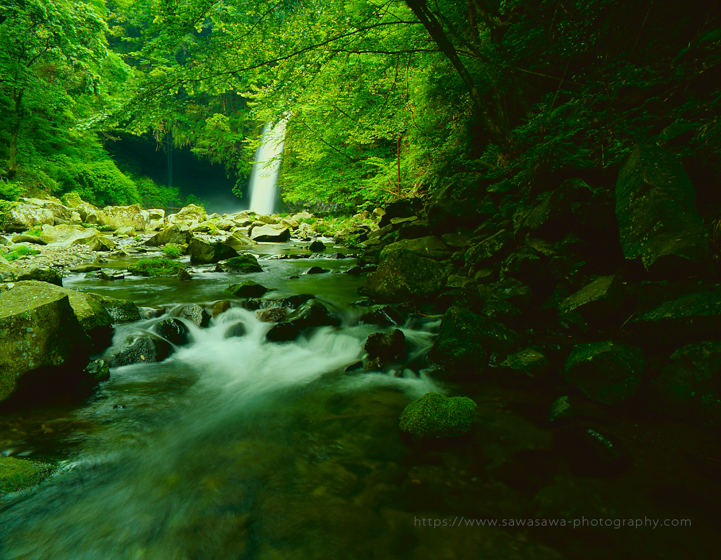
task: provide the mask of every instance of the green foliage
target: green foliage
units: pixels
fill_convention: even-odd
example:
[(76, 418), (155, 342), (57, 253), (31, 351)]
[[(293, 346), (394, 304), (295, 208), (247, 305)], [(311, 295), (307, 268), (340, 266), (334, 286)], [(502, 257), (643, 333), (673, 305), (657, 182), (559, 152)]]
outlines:
[(0, 179), (0, 201), (15, 201), (19, 198), (24, 195), (22, 185), (15, 182), (6, 182)]
[(186, 270), (185, 266), (178, 262), (170, 259), (149, 258), (137, 260), (137, 262), (129, 266), (130, 272), (134, 274), (148, 277), (163, 276), (173, 276), (178, 274), (182, 270)]
[(169, 243), (163, 246), (162, 251), (166, 257), (171, 258), (178, 258), (184, 254), (184, 251), (182, 247), (175, 244)]
[(159, 208), (173, 206), (181, 204), (181, 196), (177, 188), (158, 184), (148, 177), (140, 177), (134, 178), (143, 206), (150, 208)]
[(26, 256), (39, 255), (40, 251), (26, 247), (26, 246), (21, 245), (16, 247), (4, 255), (4, 257), (9, 263), (21, 257)]

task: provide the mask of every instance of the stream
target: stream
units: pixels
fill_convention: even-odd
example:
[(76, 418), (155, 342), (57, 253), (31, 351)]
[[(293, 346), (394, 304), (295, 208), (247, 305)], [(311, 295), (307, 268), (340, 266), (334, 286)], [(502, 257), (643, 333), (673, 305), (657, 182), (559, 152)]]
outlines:
[[(103, 281), (72, 274), (63, 285), (135, 301), (140, 306), (172, 312), (178, 304), (218, 302), (228, 284), (250, 279), (273, 289), (265, 299), (311, 292), (343, 318), (342, 327), (321, 327), (291, 343), (265, 342), (271, 323), (260, 322), (255, 311), (234, 307), (214, 318), (204, 330), (189, 323), (190, 341), (159, 363), (141, 363), (114, 368), (92, 398), (81, 404), (60, 402), (28, 411), (4, 412), (0, 418), (0, 450), (4, 455), (57, 459), (60, 470), (38, 488), (0, 498), (0, 558), (7, 560), (152, 560), (389, 558), (530, 558), (537, 559), (631, 557), (677, 558), (680, 553), (699, 558), (716, 537), (717, 518), (707, 512), (718, 491), (701, 495), (717, 471), (708, 459), (719, 445), (714, 435), (700, 432), (693, 436), (682, 426), (639, 421), (620, 422), (615, 429), (619, 437), (637, 439), (643, 456), (635, 456), (633, 472), (610, 480), (568, 470), (552, 431), (538, 419), (547, 413), (548, 395), (527, 395), (494, 385), (468, 388), (479, 405), (473, 440), (425, 448), (401, 439), (397, 421), (405, 405), (429, 391), (460, 395), (459, 389), (434, 382), (431, 370), (416, 367), (431, 347), (441, 316), (408, 315), (403, 326), (409, 357), (406, 364), (389, 371), (344, 371), (361, 357), (367, 335), (391, 328), (358, 323), (363, 308), (353, 305), (364, 277), (341, 273), (356, 261), (336, 256), (279, 260), (281, 254), (306, 252), (300, 245), (289, 243), (253, 247), (265, 272), (239, 276), (198, 266), (190, 282), (129, 276), (123, 280)], [(456, 525), (459, 517), (468, 520), (519, 518), (577, 518), (601, 513), (608, 518), (694, 518), (692, 527), (653, 528), (541, 528)], [(148, 316), (141, 321), (116, 327), (114, 345), (133, 332), (146, 332), (161, 318)], [(302, 275), (313, 264), (331, 270), (325, 274)], [(117, 259), (106, 265), (124, 269), (129, 260)], [(226, 336), (240, 322), (244, 336)], [(664, 488), (679, 495), (664, 500)], [(693, 490), (679, 492), (680, 482)]]

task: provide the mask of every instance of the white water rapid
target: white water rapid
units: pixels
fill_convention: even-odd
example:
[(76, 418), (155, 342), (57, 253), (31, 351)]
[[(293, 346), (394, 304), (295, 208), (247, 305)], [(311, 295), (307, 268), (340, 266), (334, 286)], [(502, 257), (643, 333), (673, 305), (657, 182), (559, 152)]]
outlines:
[(284, 144), (286, 124), (288, 122), (284, 119), (274, 126), (266, 125), (263, 132), (260, 146), (257, 151), (249, 186), (250, 210), (263, 215), (272, 214), (275, 208), (276, 192), (276, 186)]

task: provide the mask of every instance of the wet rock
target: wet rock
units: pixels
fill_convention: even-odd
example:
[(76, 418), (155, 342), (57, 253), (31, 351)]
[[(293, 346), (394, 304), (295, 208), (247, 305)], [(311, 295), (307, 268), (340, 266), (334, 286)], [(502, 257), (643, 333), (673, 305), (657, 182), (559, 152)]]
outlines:
[(97, 359), (90, 362), (86, 367), (84, 371), (92, 378), (97, 382), (108, 380), (110, 377), (109, 365), (105, 360)]
[(256, 257), (251, 254), (245, 253), (229, 259), (220, 263), (224, 271), (229, 272), (246, 274), (249, 273), (262, 272), (263, 270), (259, 264)]
[(89, 250), (97, 252), (110, 251), (116, 248), (116, 243), (110, 238), (100, 233), (96, 230), (88, 230), (86, 234), (81, 234), (73, 238), (68, 242), (70, 246), (82, 245), (87, 247)]
[(272, 224), (267, 224), (262, 226), (253, 228), (250, 235), (252, 240), (258, 242), (285, 242), (289, 240), (291, 236), (290, 228)]
[(116, 228), (130, 227), (137, 231), (144, 231), (147, 225), (148, 220), (148, 216), (147, 212), (143, 210), (139, 204), (124, 206), (108, 206), (97, 213), (98, 223), (102, 226), (110, 226)]
[(614, 275), (600, 277), (587, 284), (575, 293), (563, 300), (558, 306), (559, 312), (564, 313), (575, 311), (579, 312), (587, 324), (597, 324), (601, 321), (614, 316), (619, 310), (623, 302), (624, 294), (621, 283)]
[(640, 146), (636, 145), (619, 175), (616, 187), (616, 213), (618, 220), (623, 251), (627, 259), (640, 258), (646, 270), (656, 270), (664, 274), (678, 272), (686, 274), (704, 264), (708, 256), (708, 238), (704, 227), (695, 207), (695, 190), (677, 157), (674, 153), (660, 147), (648, 145)]
[(561, 430), (557, 436), (556, 447), (565, 458), (575, 476), (599, 478), (608, 478), (618, 476), (630, 469), (632, 465), (630, 455), (616, 438), (593, 429), (574, 426)]
[(677, 347), (694, 342), (717, 339), (721, 330), (721, 290), (686, 294), (678, 298), (663, 303), (657, 307), (630, 322), (627, 327), (629, 335), (635, 344), (657, 351), (661, 349)]
[(274, 299), (275, 303), (284, 307), (288, 307), (296, 309), (316, 297), (311, 294), (297, 294), (295, 295), (286, 297), (281, 299), (275, 300)]
[(178, 312), (178, 317), (186, 319), (201, 328), (207, 327), (211, 318), (210, 314), (205, 309), (205, 308), (198, 304), (192, 304), (188, 305), (182, 306)]
[(32, 235), (26, 234), (20, 234), (13, 236), (12, 241), (14, 243), (28, 243), (42, 245), (48, 244), (40, 237)]
[(174, 214), (167, 216), (168, 223), (173, 224), (178, 224), (188, 226), (194, 224), (203, 222), (207, 220), (207, 214), (203, 208), (194, 204), (189, 204)]
[(110, 281), (117, 280), (121, 280), (125, 278), (125, 274), (123, 271), (108, 269), (103, 269), (94, 273), (90, 273), (85, 277), (94, 277), (101, 280)]
[(231, 308), (232, 304), (229, 300), (222, 300), (214, 303), (211, 311), (212, 317), (216, 317)]
[(674, 412), (685, 419), (708, 426), (721, 426), (721, 341), (704, 341), (685, 346), (675, 351), (670, 358), (671, 363), (665, 366), (655, 385), (664, 410)]
[(239, 231), (233, 230), (230, 235), (225, 238), (222, 242), (238, 251), (244, 249), (251, 245), (257, 245), (257, 242), (253, 240), (249, 237), (243, 233)]
[(383, 227), (391, 224), (391, 220), (395, 218), (407, 218), (415, 215), (422, 207), (422, 203), (420, 199), (402, 199), (388, 204), (385, 208), (385, 213), (380, 218), (379, 226)]
[(550, 368), (550, 364), (543, 352), (533, 348), (528, 348), (514, 353), (508, 356), (499, 366), (504, 369), (506, 374), (515, 374), (516, 376), (529, 378), (535, 380), (543, 378), (548, 372)]
[(459, 307), (453, 306), (446, 311), (441, 322), (439, 333), (430, 354), (430, 358), (444, 369), (443, 375), (450, 377), (472, 377), (485, 370), (490, 354), (498, 353), (503, 354), (509, 352), (517, 342), (518, 336), (514, 331), (488, 318)]
[(40, 483), (52, 473), (55, 467), (49, 463), (0, 456), (0, 494), (20, 491), (36, 485)]
[(81, 265), (74, 266), (70, 268), (70, 272), (81, 273), (85, 273), (96, 272), (102, 269), (99, 265), (91, 264), (83, 264)]
[(465, 265), (473, 272), (492, 266), (507, 256), (512, 244), (511, 236), (506, 230), (502, 229), (497, 232), (480, 240), (471, 239), (471, 245), (464, 254)]
[(639, 348), (610, 341), (603, 341), (587, 344), (578, 344), (573, 347), (570, 355), (565, 364), (565, 377), (567, 381), (579, 389), (590, 399), (604, 404), (613, 405), (621, 402), (634, 394), (640, 382), (644, 364), (643, 353)]
[(16, 280), (20, 281), (27, 280), (32, 280), (44, 282), (56, 285), (57, 286), (62, 286), (62, 275), (57, 271), (51, 268), (42, 266), (29, 266), (16, 268), (15, 275)]
[(356, 265), (355, 265), (344, 271), (345, 274), (358, 275), (360, 275), (363, 271), (363, 270), (360, 266)]
[(99, 299), (102, 306), (112, 319), (112, 323), (121, 323), (134, 322), (140, 320), (141, 318), (140, 312), (137, 306), (132, 302), (118, 299), (107, 296), (95, 296)]
[(155, 335), (140, 334), (130, 336), (117, 346), (110, 349), (104, 357), (110, 367), (117, 367), (139, 363), (152, 363), (159, 362), (166, 358), (171, 352), (171, 347), (168, 342)]
[(179, 268), (178, 271), (177, 277), (179, 281), (183, 282), (192, 280), (192, 276), (188, 271), (186, 268)]
[(321, 252), (325, 251), (326, 247), (325, 248), (325, 243), (319, 240), (314, 240), (309, 246), (309, 250), (312, 252)]
[(411, 403), (406, 407), (401, 415), (399, 426), (401, 431), (409, 433), (414, 440), (420, 440), (460, 436), (467, 433), (471, 430), (473, 419), (477, 406), (474, 401), (466, 397), (446, 397), (438, 393), (428, 393)]
[(362, 315), (359, 319), (361, 323), (383, 326), (401, 325), (403, 320), (400, 314), (390, 306), (384, 305), (373, 306), (372, 309)]
[(311, 299), (287, 316), (287, 318), (281, 322), (274, 325), (266, 335), (267, 340), (278, 342), (283, 341), (292, 340), (298, 337), (303, 329), (325, 326), (338, 326), (340, 322), (321, 301), (315, 299)]
[(304, 274), (308, 275), (317, 274), (329, 273), (329, 269), (325, 269), (318, 266), (313, 266), (304, 272)]
[(151, 246), (160, 246), (168, 244), (183, 245), (188, 245), (193, 236), (188, 230), (178, 225), (171, 225), (156, 234), (146, 241), (145, 244)]
[(237, 252), (231, 247), (223, 243), (210, 243), (194, 237), (190, 241), (188, 245), (188, 252), (192, 263), (199, 263), (203, 264), (214, 263), (237, 256)]
[(228, 328), (225, 332), (224, 337), (226, 338), (243, 337), (247, 332), (244, 322), (236, 322)]
[(283, 322), (275, 325), (270, 329), (266, 335), (266, 340), (273, 342), (282, 342), (294, 340), (300, 336), (301, 332), (295, 325), (289, 322)]
[[(166, 318), (155, 325), (154, 329), (157, 334), (175, 346), (180, 346), (188, 343), (189, 328), (179, 319), (175, 318)], [(202, 321), (204, 317), (201, 312), (200, 320)]]
[(365, 369), (375, 369), (386, 365), (399, 359), (405, 355), (405, 336), (398, 328), (386, 333), (374, 333), (367, 338), (364, 348), (368, 355), (368, 362)]
[(289, 312), (287, 307), (272, 307), (264, 310), (258, 314), (258, 319), (263, 322), (268, 322), (277, 323), (282, 321), (288, 316)]
[(266, 292), (270, 291), (265, 286), (253, 281), (246, 281), (242, 283), (230, 285), (225, 291), (231, 293), (233, 296), (243, 298), (255, 298), (263, 296)]
[(9, 397), (15, 390), (20, 379), (28, 373), (43, 367), (60, 366), (77, 359), (86, 352), (89, 346), (89, 341), (71, 306), (69, 296), (53, 285), (39, 282), (28, 281), (15, 284), (11, 289), (0, 293), (0, 401)]

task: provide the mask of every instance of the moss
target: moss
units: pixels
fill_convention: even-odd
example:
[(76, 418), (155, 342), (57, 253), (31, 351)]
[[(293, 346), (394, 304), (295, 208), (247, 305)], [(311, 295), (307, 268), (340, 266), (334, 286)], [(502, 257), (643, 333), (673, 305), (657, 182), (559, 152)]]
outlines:
[(266, 293), (269, 289), (253, 281), (247, 281), (242, 283), (231, 285), (224, 291), (238, 297), (251, 298), (256, 297), (260, 297)]
[(0, 493), (9, 492), (14, 492), (28, 488), (37, 485), (50, 475), (54, 469), (53, 465), (46, 463), (0, 456)]
[(234, 272), (247, 273), (258, 272), (262, 272), (262, 269), (253, 255), (247, 254), (243, 254), (229, 259), (228, 258), (225, 262), (226, 267)]
[(415, 440), (426, 438), (450, 437), (462, 435), (470, 431), (473, 418), (477, 406), (474, 401), (466, 397), (446, 397), (438, 393), (428, 393), (407, 406), (402, 413), (399, 426), (402, 431), (410, 433)]
[(173, 276), (178, 274), (181, 270), (185, 270), (185, 266), (175, 261), (168, 259), (148, 258), (150, 259), (142, 259), (129, 267), (130, 272), (137, 275), (146, 276)]
[(169, 258), (179, 258), (184, 252), (183, 248), (177, 244), (169, 243), (162, 248), (162, 252)]
[(40, 254), (40, 251), (36, 250), (23, 246), (19, 246), (4, 255), (4, 257), (9, 263), (21, 257), (25, 256), (36, 255)]

